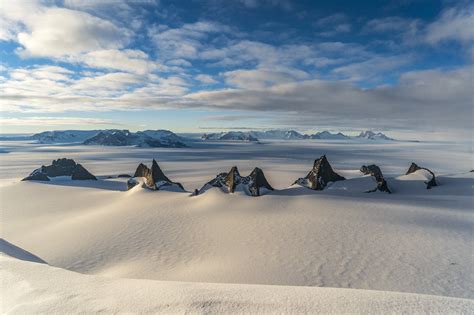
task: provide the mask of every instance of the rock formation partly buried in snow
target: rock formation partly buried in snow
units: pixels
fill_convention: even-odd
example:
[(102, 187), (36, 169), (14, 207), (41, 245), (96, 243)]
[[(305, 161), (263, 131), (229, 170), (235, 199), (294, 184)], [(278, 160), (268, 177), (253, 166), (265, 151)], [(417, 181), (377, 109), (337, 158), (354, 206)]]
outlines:
[(337, 174), (332, 168), (325, 155), (315, 160), (312, 170), (303, 178), (298, 179), (293, 183), (315, 190), (322, 190), (326, 187), (328, 183), (343, 180), (345, 180), (345, 178)]
[(427, 185), (427, 189), (431, 189), (432, 187), (437, 186), (437, 184), (434, 172), (433, 173), (430, 169), (418, 166), (417, 164), (412, 162), (412, 163), (406, 173), (406, 175), (407, 175), (418, 172), (425, 172), (425, 174), (421, 174), (421, 175), (426, 177), (425, 185), (426, 184)]
[(199, 190), (196, 189), (193, 195), (198, 195), (203, 193), (212, 188), (216, 187), (227, 193), (233, 193), (236, 191), (242, 191), (251, 196), (260, 196), (274, 190), (272, 186), (268, 182), (263, 172), (260, 168), (256, 167), (249, 175), (244, 177), (240, 175), (238, 169), (235, 165), (228, 173), (224, 172), (219, 174), (213, 179), (207, 183)]
[(62, 158), (54, 160), (51, 165), (45, 166), (44, 165), (37, 169), (33, 171), (30, 175), (23, 179), (23, 181), (30, 180), (49, 181), (51, 177), (66, 176), (70, 176), (72, 180), (96, 180), (97, 178), (88, 171), (80, 164), (76, 163), (73, 159)]
[(390, 189), (388, 187), (386, 180), (385, 180), (381, 170), (380, 169), (377, 165), (372, 164), (372, 165), (367, 166), (363, 165), (360, 170), (360, 171), (366, 175), (370, 175), (373, 176), (377, 184), (377, 186), (373, 189), (365, 192), (369, 193), (377, 191), (377, 190), (383, 192), (391, 193)]
[(171, 181), (163, 172), (159, 166), (155, 159), (153, 159), (152, 166), (150, 170), (145, 164), (140, 163), (135, 172), (134, 176), (127, 181), (128, 190), (140, 184), (144, 187), (154, 190), (165, 190), (180, 191), (184, 191), (184, 188), (181, 183)]

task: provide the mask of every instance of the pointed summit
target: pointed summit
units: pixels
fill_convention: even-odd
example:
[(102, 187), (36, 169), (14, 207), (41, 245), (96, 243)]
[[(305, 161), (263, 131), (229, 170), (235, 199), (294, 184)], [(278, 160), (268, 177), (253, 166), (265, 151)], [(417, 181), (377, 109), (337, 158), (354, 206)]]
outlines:
[(233, 166), (229, 172), (227, 174), (224, 179), (224, 186), (227, 187), (228, 192), (233, 193), (235, 190), (235, 188), (240, 181), (240, 179), (241, 177), (239, 172), (237, 166)]
[(247, 195), (254, 196), (259, 196), (263, 194), (267, 191), (273, 190), (273, 189), (266, 179), (265, 176), (260, 168), (255, 168), (249, 176), (243, 177), (239, 173), (238, 169), (235, 165), (228, 173), (220, 173), (212, 180), (207, 183), (200, 189), (194, 191), (193, 195), (199, 195), (214, 187), (219, 187), (224, 193), (233, 193), (237, 190), (244, 191)]
[(250, 177), (249, 188), (249, 192), (250, 192), (252, 196), (260, 196), (264, 189), (265, 190), (269, 190), (274, 191), (273, 187), (269, 184), (263, 172), (260, 168), (256, 167), (251, 173), (249, 176)]
[(171, 181), (163, 172), (159, 166), (155, 159), (153, 159), (152, 164), (152, 168), (150, 169), (142, 163), (140, 163), (135, 172), (134, 177), (130, 178), (127, 183), (128, 189), (130, 189), (137, 185), (141, 182), (138, 178), (144, 178), (144, 182), (142, 184), (146, 187), (153, 190), (166, 190), (173, 187), (178, 188), (184, 192), (184, 187), (180, 183)]
[(294, 184), (298, 184), (314, 190), (322, 190), (326, 187), (329, 182), (333, 182), (343, 180), (345, 180), (345, 178), (337, 174), (332, 168), (325, 155), (315, 160), (312, 170), (308, 173), (306, 177), (297, 179)]

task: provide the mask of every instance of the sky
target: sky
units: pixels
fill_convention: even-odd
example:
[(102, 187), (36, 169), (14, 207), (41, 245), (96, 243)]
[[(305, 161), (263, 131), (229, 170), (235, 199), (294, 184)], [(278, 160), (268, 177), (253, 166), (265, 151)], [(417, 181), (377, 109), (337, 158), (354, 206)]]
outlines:
[(186, 1), (150, 0), (94, 0), (20, 1), (0, 0), (0, 133), (27, 133), (47, 130), (116, 128), (134, 130), (153, 129), (168, 129), (178, 132), (201, 132), (256, 129), (293, 129), (305, 132), (327, 130), (351, 133), (368, 129), (411, 137), (458, 138), (472, 139), (473, 115), (474, 5), (471, 1), (432, 0), (340, 1), (240, 0), (190, 0)]

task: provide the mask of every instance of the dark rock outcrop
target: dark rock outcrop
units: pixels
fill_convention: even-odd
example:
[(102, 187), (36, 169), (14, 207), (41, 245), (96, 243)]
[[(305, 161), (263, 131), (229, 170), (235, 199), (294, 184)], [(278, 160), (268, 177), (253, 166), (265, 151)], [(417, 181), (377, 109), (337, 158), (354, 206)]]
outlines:
[(382, 192), (392, 193), (388, 187), (386, 180), (385, 180), (381, 170), (380, 169), (377, 165), (372, 164), (372, 165), (367, 166), (363, 165), (360, 170), (360, 171), (366, 175), (370, 175), (374, 177), (377, 183), (377, 186), (373, 189), (365, 192), (368, 192), (366, 193), (374, 192), (378, 190)]
[(116, 176), (118, 177), (116, 178), (128, 178), (133, 177), (131, 175), (127, 174), (120, 174)]
[(437, 186), (437, 184), (434, 172), (433, 173), (430, 169), (422, 167), (420, 167), (415, 163), (413, 161), (406, 173), (406, 175), (413, 173), (419, 170), (424, 170), (431, 174), (431, 179), (430, 179), (424, 183), (427, 185), (427, 189), (431, 189), (432, 187)]
[(97, 178), (85, 169), (81, 164), (77, 164), (73, 159), (62, 158), (54, 160), (51, 165), (45, 166), (44, 165), (37, 169), (33, 171), (30, 175), (22, 180), (37, 180), (48, 181), (51, 177), (64, 176), (71, 176), (71, 179), (76, 180), (96, 180)]
[(84, 168), (81, 164), (77, 164), (75, 168), (73, 169), (71, 177), (72, 180), (96, 180), (97, 178)]
[(298, 184), (305, 187), (315, 190), (322, 190), (326, 187), (329, 182), (333, 182), (343, 180), (345, 180), (345, 178), (337, 174), (332, 168), (325, 155), (324, 155), (314, 161), (313, 169), (303, 178), (300, 178), (293, 183)]
[(200, 189), (194, 191), (193, 195), (198, 195), (203, 193), (213, 187), (217, 187), (227, 193), (234, 193), (236, 189), (240, 186), (245, 193), (251, 196), (259, 196), (263, 194), (263, 189), (270, 190), (274, 190), (271, 185), (267, 181), (263, 172), (260, 168), (255, 168), (250, 175), (243, 177), (239, 173), (238, 169), (235, 165), (230, 171), (226, 173), (224, 172), (219, 174), (212, 180), (207, 183)]
[(22, 179), (22, 181), (34, 180), (35, 181), (50, 181), (49, 177), (45, 174), (43, 173), (39, 170), (35, 170), (28, 176)]
[(130, 189), (139, 184), (140, 182), (137, 178), (142, 177), (146, 179), (144, 183), (147, 188), (154, 190), (161, 190), (165, 188), (175, 186), (184, 191), (184, 187), (180, 183), (171, 181), (163, 172), (159, 166), (155, 159), (153, 159), (151, 169), (145, 165), (141, 163), (138, 166), (133, 177), (129, 179), (127, 183), (128, 189)]
[(260, 168), (256, 167), (251, 173), (248, 177), (249, 177), (248, 188), (252, 196), (258, 196), (262, 195), (260, 193), (262, 188), (269, 190), (274, 190), (273, 188), (268, 182), (263, 172)]

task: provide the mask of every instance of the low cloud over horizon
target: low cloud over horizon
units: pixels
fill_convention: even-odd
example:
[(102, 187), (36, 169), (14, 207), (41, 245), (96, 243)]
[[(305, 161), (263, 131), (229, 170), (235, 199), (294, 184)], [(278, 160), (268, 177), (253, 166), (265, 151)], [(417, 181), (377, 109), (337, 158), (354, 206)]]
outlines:
[(65, 126), (82, 129), (92, 125), (133, 129), (139, 126), (174, 129), (182, 132), (236, 125), (249, 129), (289, 127), (306, 130), (320, 127), (344, 130), (374, 129), (425, 134), (471, 137), (473, 113), (474, 5), (467, 1), (389, 1), (384, 5), (369, 3), (319, 4), (303, 1), (228, 1), (212, 0), (183, 3), (168, 1), (90, 1), (84, 0), (40, 1), (3, 1), (0, 10), (0, 44), (2, 52), (0, 67), (1, 114), (2, 132), (28, 132), (42, 127)]

